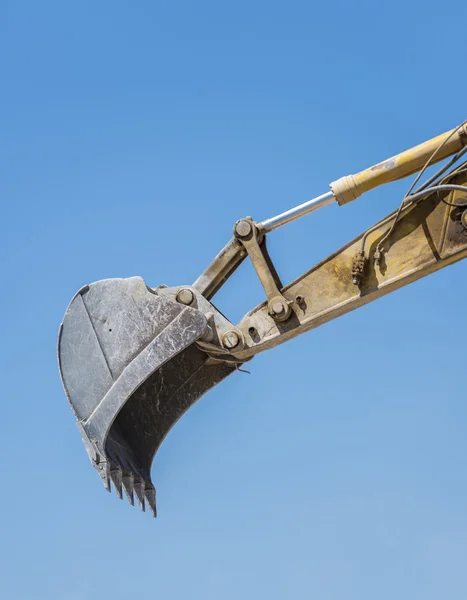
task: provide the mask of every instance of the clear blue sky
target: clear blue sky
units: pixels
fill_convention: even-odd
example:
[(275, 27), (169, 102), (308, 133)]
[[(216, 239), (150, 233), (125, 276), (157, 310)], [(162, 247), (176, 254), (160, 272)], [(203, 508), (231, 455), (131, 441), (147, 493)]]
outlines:
[[(327, 190), (328, 183), (455, 126), (466, 117), (466, 2), (282, 2), (199, 2), (3, 0), (0, 7), (1, 82), (2, 314), (1, 372), (2, 394), (0, 529), (0, 597), (10, 600), (152, 599), (389, 600), (408, 598), (464, 600), (467, 596), (467, 417), (464, 368), (466, 329), (463, 307), (467, 265), (461, 263), (256, 358), (250, 365), (251, 375), (235, 374), (199, 401), (168, 435), (153, 465), (153, 478), (157, 486), (159, 516), (156, 520), (105, 492), (87, 458), (59, 380), (56, 359), (57, 329), (70, 298), (82, 284), (109, 277), (143, 276), (149, 286), (190, 284), (230, 237), (234, 220), (247, 215), (261, 220)], [(290, 280), (397, 206), (408, 181), (375, 192), (346, 208), (331, 207), (271, 235), (270, 249), (283, 280)], [(220, 309), (234, 321), (263, 298), (260, 287), (247, 264), (215, 299)]]

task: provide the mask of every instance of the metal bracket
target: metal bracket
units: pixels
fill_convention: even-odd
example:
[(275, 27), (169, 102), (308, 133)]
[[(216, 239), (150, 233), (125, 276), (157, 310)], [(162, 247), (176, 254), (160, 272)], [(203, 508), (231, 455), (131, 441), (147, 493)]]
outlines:
[(259, 226), (250, 218), (238, 220), (234, 227), (234, 234), (244, 247), (250, 258), (266, 294), (268, 302), (268, 312), (275, 321), (284, 321), (288, 319), (292, 312), (288, 302), (285, 297), (281, 294), (280, 289), (282, 285), (266, 248), (266, 239)]
[(211, 300), (212, 298), (225, 282), (235, 271), (245, 258), (247, 254), (242, 244), (235, 238), (235, 237), (234, 236), (219, 253), (212, 262), (198, 278), (192, 286), (201, 293), (207, 300)]

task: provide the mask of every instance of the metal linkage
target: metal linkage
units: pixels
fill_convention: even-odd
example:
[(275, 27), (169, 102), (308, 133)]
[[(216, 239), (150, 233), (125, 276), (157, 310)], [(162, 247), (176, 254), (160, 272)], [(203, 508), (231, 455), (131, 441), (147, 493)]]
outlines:
[(282, 284), (266, 249), (265, 240), (260, 228), (252, 220), (246, 219), (242, 219), (236, 223), (234, 230), (235, 234), (244, 247), (250, 258), (266, 294), (268, 302), (268, 311), (275, 321), (283, 321), (287, 320), (291, 313), (291, 309), (287, 301), (280, 291)]
[[(457, 160), (466, 151), (467, 141), (467, 121), (455, 128), (360, 172), (340, 178), (330, 184), (330, 191), (323, 194), (255, 225), (261, 236), (334, 202), (341, 206), (356, 199), (362, 194), (379, 186), (405, 177), (419, 171), (423, 172), (427, 167), (457, 153), (453, 160)], [(210, 300), (246, 257), (246, 241), (252, 251), (254, 242), (242, 237), (241, 233), (234, 229), (234, 236), (193, 285), (206, 299)], [(237, 223), (253, 222), (250, 217)], [(259, 254), (255, 251), (258, 265)], [(443, 172), (452, 161), (442, 169)], [(356, 281), (360, 275), (356, 272)], [(424, 190), (425, 194), (431, 190)], [(411, 199), (416, 200), (412, 194)]]

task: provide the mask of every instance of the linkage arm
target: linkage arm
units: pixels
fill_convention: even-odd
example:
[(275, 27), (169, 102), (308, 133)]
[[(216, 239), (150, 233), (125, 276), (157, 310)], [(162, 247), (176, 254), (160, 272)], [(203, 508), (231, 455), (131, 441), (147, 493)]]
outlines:
[[(357, 198), (362, 194), (380, 185), (403, 178), (420, 170), (427, 162), (433, 164), (458, 152), (465, 152), (467, 143), (467, 134), (466, 121), (459, 126), (449, 131), (354, 175), (345, 176), (330, 184), (330, 191), (255, 225), (255, 229), (259, 242), (262, 235), (326, 206), (335, 201), (341, 206)], [(193, 285), (206, 299), (210, 300), (243, 261), (247, 255), (247, 246), (239, 241), (238, 231), (234, 228), (234, 236), (199, 277)], [(249, 243), (249, 248), (253, 251), (253, 245)], [(262, 282), (264, 287), (265, 282), (263, 277)], [(283, 312), (281, 318), (287, 313)], [(248, 217), (245, 221), (252, 220)], [(260, 263), (256, 262), (255, 268)]]
[[(379, 298), (420, 278), (467, 257), (467, 194), (461, 189), (436, 192), (408, 206), (401, 214), (384, 253), (375, 257), (375, 251), (394, 221), (395, 215), (387, 217), (290, 284), (279, 290), (291, 309), (291, 316), (286, 321), (280, 321), (271, 314), (269, 303), (265, 302), (248, 313), (237, 326), (245, 342), (243, 346), (231, 352), (239, 359), (245, 360), (260, 352), (273, 347)], [(453, 185), (464, 186), (467, 182), (467, 171), (461, 170), (450, 180)]]

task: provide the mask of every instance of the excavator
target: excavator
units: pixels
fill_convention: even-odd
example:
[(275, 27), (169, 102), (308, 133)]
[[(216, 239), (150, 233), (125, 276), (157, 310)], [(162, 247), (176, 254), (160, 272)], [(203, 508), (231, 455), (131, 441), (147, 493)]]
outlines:
[[(149, 287), (141, 277), (103, 279), (82, 287), (71, 300), (60, 326), (58, 340), (58, 364), (61, 380), (89, 458), (108, 492), (113, 487), (120, 498), (125, 494), (133, 506), (136, 500), (143, 512), (147, 506), (156, 517), (156, 491), (151, 478), (151, 466), (155, 455), (165, 437), (181, 416), (206, 392), (238, 370), (257, 354), (272, 348), (467, 257), (467, 161), (460, 160), (467, 151), (467, 124), (467, 120), (461, 125), (356, 174), (343, 177), (331, 183), (330, 191), (260, 223), (247, 216), (233, 225), (233, 236), (192, 285)], [(344, 206), (371, 189), (416, 174), (411, 186), (394, 211), (292, 282), (283, 286), (267, 248), (267, 237), (276, 229), (332, 203)], [(236, 324), (229, 321), (213, 303), (213, 297), (246, 259), (251, 261), (264, 290), (265, 300), (250, 311)], [(439, 163), (435, 173), (431, 167)]]

